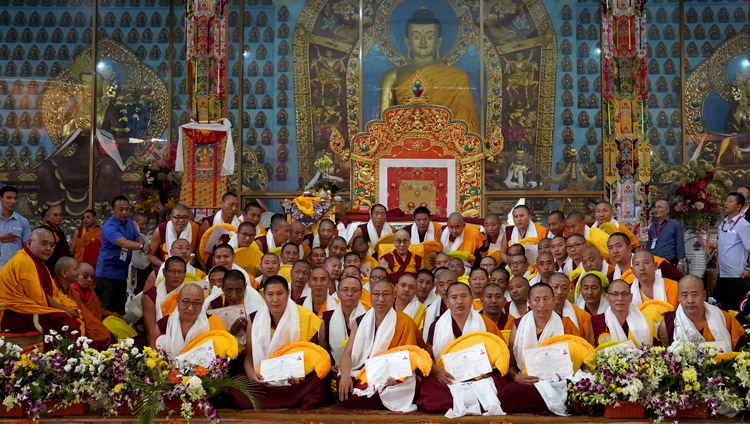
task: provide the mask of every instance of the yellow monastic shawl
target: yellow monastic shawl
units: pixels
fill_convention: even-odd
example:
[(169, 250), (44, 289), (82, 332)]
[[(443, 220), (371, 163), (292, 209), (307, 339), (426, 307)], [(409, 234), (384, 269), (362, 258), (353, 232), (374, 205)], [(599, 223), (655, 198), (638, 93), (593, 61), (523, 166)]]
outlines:
[[(62, 312), (61, 310), (49, 306), (46, 295), (40, 281), (34, 261), (26, 251), (22, 248), (0, 270), (0, 307), (24, 314), (45, 314)], [(52, 298), (64, 307), (78, 311), (81, 315), (76, 303), (59, 290), (50, 276), (50, 281), (53, 281), (52, 288), (53, 293)], [(85, 323), (78, 317), (82, 330)], [(0, 320), (4, 311), (0, 310)]]

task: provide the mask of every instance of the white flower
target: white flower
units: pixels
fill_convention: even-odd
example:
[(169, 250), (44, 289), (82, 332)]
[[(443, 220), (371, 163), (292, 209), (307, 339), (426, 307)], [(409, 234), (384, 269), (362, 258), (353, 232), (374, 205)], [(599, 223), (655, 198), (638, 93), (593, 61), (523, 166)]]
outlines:
[(705, 206), (705, 204), (704, 203), (699, 201), (699, 202), (694, 203), (693, 207), (698, 210), (703, 210)]
[(65, 325), (61, 328), (63, 330), (61, 331), (67, 332), (69, 330), (69, 326)]
[(68, 373), (72, 370), (72, 365), (70, 364), (68, 364), (63, 367), (64, 371)]

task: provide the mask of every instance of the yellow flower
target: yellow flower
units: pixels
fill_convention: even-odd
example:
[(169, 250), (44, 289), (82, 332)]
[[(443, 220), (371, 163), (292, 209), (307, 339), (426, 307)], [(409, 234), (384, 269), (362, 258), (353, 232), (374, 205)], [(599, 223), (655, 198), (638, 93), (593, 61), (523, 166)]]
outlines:
[(686, 384), (685, 386), (685, 390), (690, 391), (692, 390), (692, 386), (690, 384)]
[(121, 391), (122, 387), (122, 385), (120, 384), (116, 384), (114, 388), (114, 392), (117, 393), (119, 393)]
[(615, 389), (616, 387), (616, 385), (615, 384), (611, 384), (611, 388)]
[(619, 387), (616, 389), (618, 393), (621, 393), (622, 392), (622, 388)]
[(182, 378), (182, 383), (183, 385), (187, 385), (188, 382), (190, 378), (186, 376)]
[(153, 359), (148, 359), (146, 363), (149, 368), (154, 368), (156, 365), (156, 361)]
[(28, 374), (26, 375), (31, 376), (32, 375), (32, 371), (28, 371)]
[(696, 382), (693, 385), (693, 390), (698, 391), (700, 388), (700, 383)]
[(164, 375), (168, 375), (169, 374), (167, 370), (166, 370), (162, 371), (163, 376)]

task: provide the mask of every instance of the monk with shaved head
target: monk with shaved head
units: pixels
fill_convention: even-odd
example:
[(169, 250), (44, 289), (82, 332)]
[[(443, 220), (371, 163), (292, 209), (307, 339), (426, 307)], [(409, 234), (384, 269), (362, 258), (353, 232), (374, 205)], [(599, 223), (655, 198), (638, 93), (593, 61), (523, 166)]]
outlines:
[(407, 274), (414, 276), (422, 267), (423, 258), (409, 250), (411, 243), (411, 237), (410, 233), (402, 229), (395, 232), (393, 241), (395, 250), (383, 256), (380, 261), (380, 266), (386, 269), (389, 275), (389, 280), (392, 284), (396, 284), (402, 275)]
[[(444, 253), (459, 252), (463, 252), (477, 256), (485, 244), (485, 237), (476, 226), (466, 224), (462, 215), (458, 212), (454, 212), (448, 217), (447, 228), (444, 229), (441, 236), (441, 241)], [(464, 264), (467, 269), (471, 269), (473, 265), (473, 261), (464, 260)]]

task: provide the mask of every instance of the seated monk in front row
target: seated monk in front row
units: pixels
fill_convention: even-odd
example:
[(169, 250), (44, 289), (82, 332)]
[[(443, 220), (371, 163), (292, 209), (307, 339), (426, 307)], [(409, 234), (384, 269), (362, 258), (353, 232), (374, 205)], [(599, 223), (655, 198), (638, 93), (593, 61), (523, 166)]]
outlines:
[[(263, 408), (284, 408), (311, 409), (323, 403), (331, 391), (328, 378), (320, 378), (313, 372), (306, 376), (301, 381), (291, 378), (287, 381), (288, 385), (272, 385), (256, 372), (264, 359), (290, 344), (302, 341), (318, 344), (318, 331), (322, 320), (308, 309), (296, 304), (291, 300), (288, 285), (285, 279), (279, 276), (271, 276), (265, 281), (264, 292), (266, 305), (250, 315), (246, 331), (248, 342), (245, 353), (244, 371), (249, 378), (262, 386), (264, 393), (262, 404)], [(231, 392), (237, 408), (252, 408), (252, 404), (237, 392)]]
[(353, 379), (365, 365), (365, 360), (376, 357), (388, 350), (405, 345), (424, 345), (415, 323), (409, 316), (393, 308), (395, 294), (393, 286), (386, 280), (370, 281), (372, 308), (357, 320), (351, 331), (351, 335), (340, 360), (340, 379), (337, 386), (340, 399), (346, 407), (354, 409), (388, 409), (394, 411), (404, 412), (416, 410), (414, 402), (417, 391), (417, 379), (412, 375), (401, 383), (389, 378), (388, 386), (378, 393), (373, 386)]
[(78, 278), (78, 264), (73, 257), (63, 256), (57, 260), (55, 267), (55, 282), (58, 288), (76, 303), (77, 307), (85, 324), (86, 336), (93, 341), (89, 344), (93, 349), (102, 350), (106, 349), (115, 338), (110, 331), (103, 323), (100, 317), (95, 316), (87, 307), (77, 291), (72, 288), (72, 284), (74, 284)]
[(696, 276), (688, 274), (681, 278), (678, 283), (678, 291), (679, 305), (676, 311), (665, 313), (658, 330), (659, 337), (665, 346), (674, 345), (682, 343), (696, 343), (708, 342), (717, 346), (724, 352), (739, 351), (747, 342), (746, 332), (737, 319), (721, 309), (706, 302), (706, 293), (703, 280)]
[[(76, 304), (56, 287), (44, 262), (52, 255), (55, 245), (54, 236), (49, 230), (38, 228), (33, 230), (23, 249), (17, 252), (0, 270), (0, 329), (5, 333), (18, 334), (40, 332), (46, 335), (52, 330), (65, 337), (71, 337), (74, 330), (83, 337), (83, 322)], [(45, 342), (45, 350), (53, 347), (50, 343)], [(38, 324), (35, 322), (36, 315)]]
[(204, 296), (203, 289), (195, 283), (189, 283), (181, 288), (179, 292), (175, 311), (157, 321), (156, 325), (160, 333), (153, 346), (164, 350), (171, 359), (185, 352), (186, 347), (194, 340), (199, 338), (209, 331), (220, 331), (227, 332), (226, 328), (217, 316), (207, 317), (206, 312), (208, 305), (204, 305)]
[[(475, 332), (488, 332), (502, 338), (500, 330), (490, 318), (480, 313), (473, 308), (472, 292), (466, 284), (458, 282), (450, 285), (447, 290), (446, 295), (449, 308), (430, 328), (426, 342), (428, 351), (436, 362), (444, 352), (447, 346), (456, 339), (464, 335)], [(458, 383), (450, 373), (433, 363), (431, 374), (422, 380), (418, 404), (423, 411), (430, 412), (439, 412), (444, 413), (453, 407), (454, 401), (452, 392), (448, 385)], [(482, 376), (479, 383), (482, 391), (494, 391), (495, 403), (499, 407), (499, 402), (496, 397), (499, 389), (509, 381), (495, 370), (491, 374)]]
[(540, 378), (528, 375), (524, 373), (525, 365), (524, 355), (527, 349), (536, 348), (542, 342), (550, 337), (565, 334), (580, 336), (578, 329), (568, 317), (563, 317), (555, 312), (555, 293), (551, 287), (544, 283), (537, 283), (529, 289), (529, 296), (528, 300), (531, 312), (516, 320), (510, 336), (511, 362), (508, 377), (513, 381), (503, 386), (498, 395), (505, 413), (538, 413), (547, 411), (546, 403), (534, 385)]

